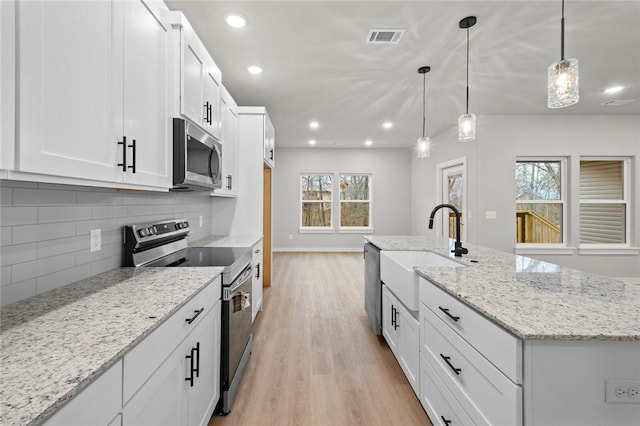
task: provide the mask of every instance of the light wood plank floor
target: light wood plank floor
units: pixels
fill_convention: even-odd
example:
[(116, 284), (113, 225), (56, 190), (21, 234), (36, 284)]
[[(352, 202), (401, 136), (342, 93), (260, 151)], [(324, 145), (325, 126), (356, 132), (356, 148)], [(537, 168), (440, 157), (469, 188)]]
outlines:
[(256, 319), (253, 332), (254, 349), (237, 397), (229, 415), (224, 417), (214, 416), (208, 426), (273, 425), (333, 426), (338, 425), (432, 425), (390, 350), (383, 340), (372, 333), (364, 308), (364, 264), (362, 253), (275, 253), (272, 271), (272, 287), (264, 289), (263, 310)]

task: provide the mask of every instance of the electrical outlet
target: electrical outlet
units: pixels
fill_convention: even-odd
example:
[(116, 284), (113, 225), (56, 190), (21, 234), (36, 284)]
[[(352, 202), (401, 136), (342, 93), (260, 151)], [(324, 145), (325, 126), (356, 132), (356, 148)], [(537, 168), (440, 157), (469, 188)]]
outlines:
[(101, 250), (101, 229), (94, 229), (90, 231), (90, 251), (93, 252)]
[(610, 403), (625, 403), (640, 404), (640, 379), (605, 379), (605, 402)]
[(203, 216), (200, 215), (199, 218), (199, 226), (202, 227), (203, 225)]
[(289, 240), (292, 240), (293, 239), (293, 235), (291, 234), (289, 234), (288, 237)]

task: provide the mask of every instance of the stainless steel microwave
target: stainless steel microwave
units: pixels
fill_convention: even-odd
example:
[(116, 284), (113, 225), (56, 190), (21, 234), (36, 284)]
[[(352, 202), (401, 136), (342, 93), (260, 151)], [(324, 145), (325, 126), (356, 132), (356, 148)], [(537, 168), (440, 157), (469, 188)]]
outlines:
[(222, 145), (198, 126), (184, 119), (173, 118), (173, 191), (210, 191), (222, 187), (221, 165), (222, 161)]

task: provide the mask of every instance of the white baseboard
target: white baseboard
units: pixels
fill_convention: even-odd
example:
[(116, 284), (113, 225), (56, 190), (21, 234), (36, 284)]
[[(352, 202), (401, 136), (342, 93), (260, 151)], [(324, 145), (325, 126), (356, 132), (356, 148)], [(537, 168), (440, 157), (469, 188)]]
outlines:
[(363, 252), (363, 247), (354, 248), (352, 247), (347, 247), (341, 248), (337, 247), (311, 248), (298, 248), (300, 247), (292, 248), (276, 248), (272, 248), (272, 252)]

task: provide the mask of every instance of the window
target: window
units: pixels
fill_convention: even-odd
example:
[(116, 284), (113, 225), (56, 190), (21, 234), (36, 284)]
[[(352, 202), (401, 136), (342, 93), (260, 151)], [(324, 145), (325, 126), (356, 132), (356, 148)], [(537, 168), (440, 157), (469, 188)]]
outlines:
[(521, 244), (562, 244), (565, 240), (565, 234), (564, 217), (565, 213), (564, 168), (565, 161), (560, 159), (545, 160), (540, 159), (532, 160), (517, 160), (515, 174), (516, 182), (516, 243)]
[(580, 164), (580, 182), (579, 186), (580, 200), (580, 244), (626, 244), (628, 240), (628, 204), (628, 164), (629, 160), (615, 160), (581, 159)]
[(332, 225), (332, 220), (333, 176), (330, 174), (320, 174), (316, 175), (301, 175), (301, 228), (310, 229), (331, 229)]
[(346, 175), (342, 174), (340, 178), (340, 228), (363, 228), (371, 226), (371, 204), (370, 175)]

